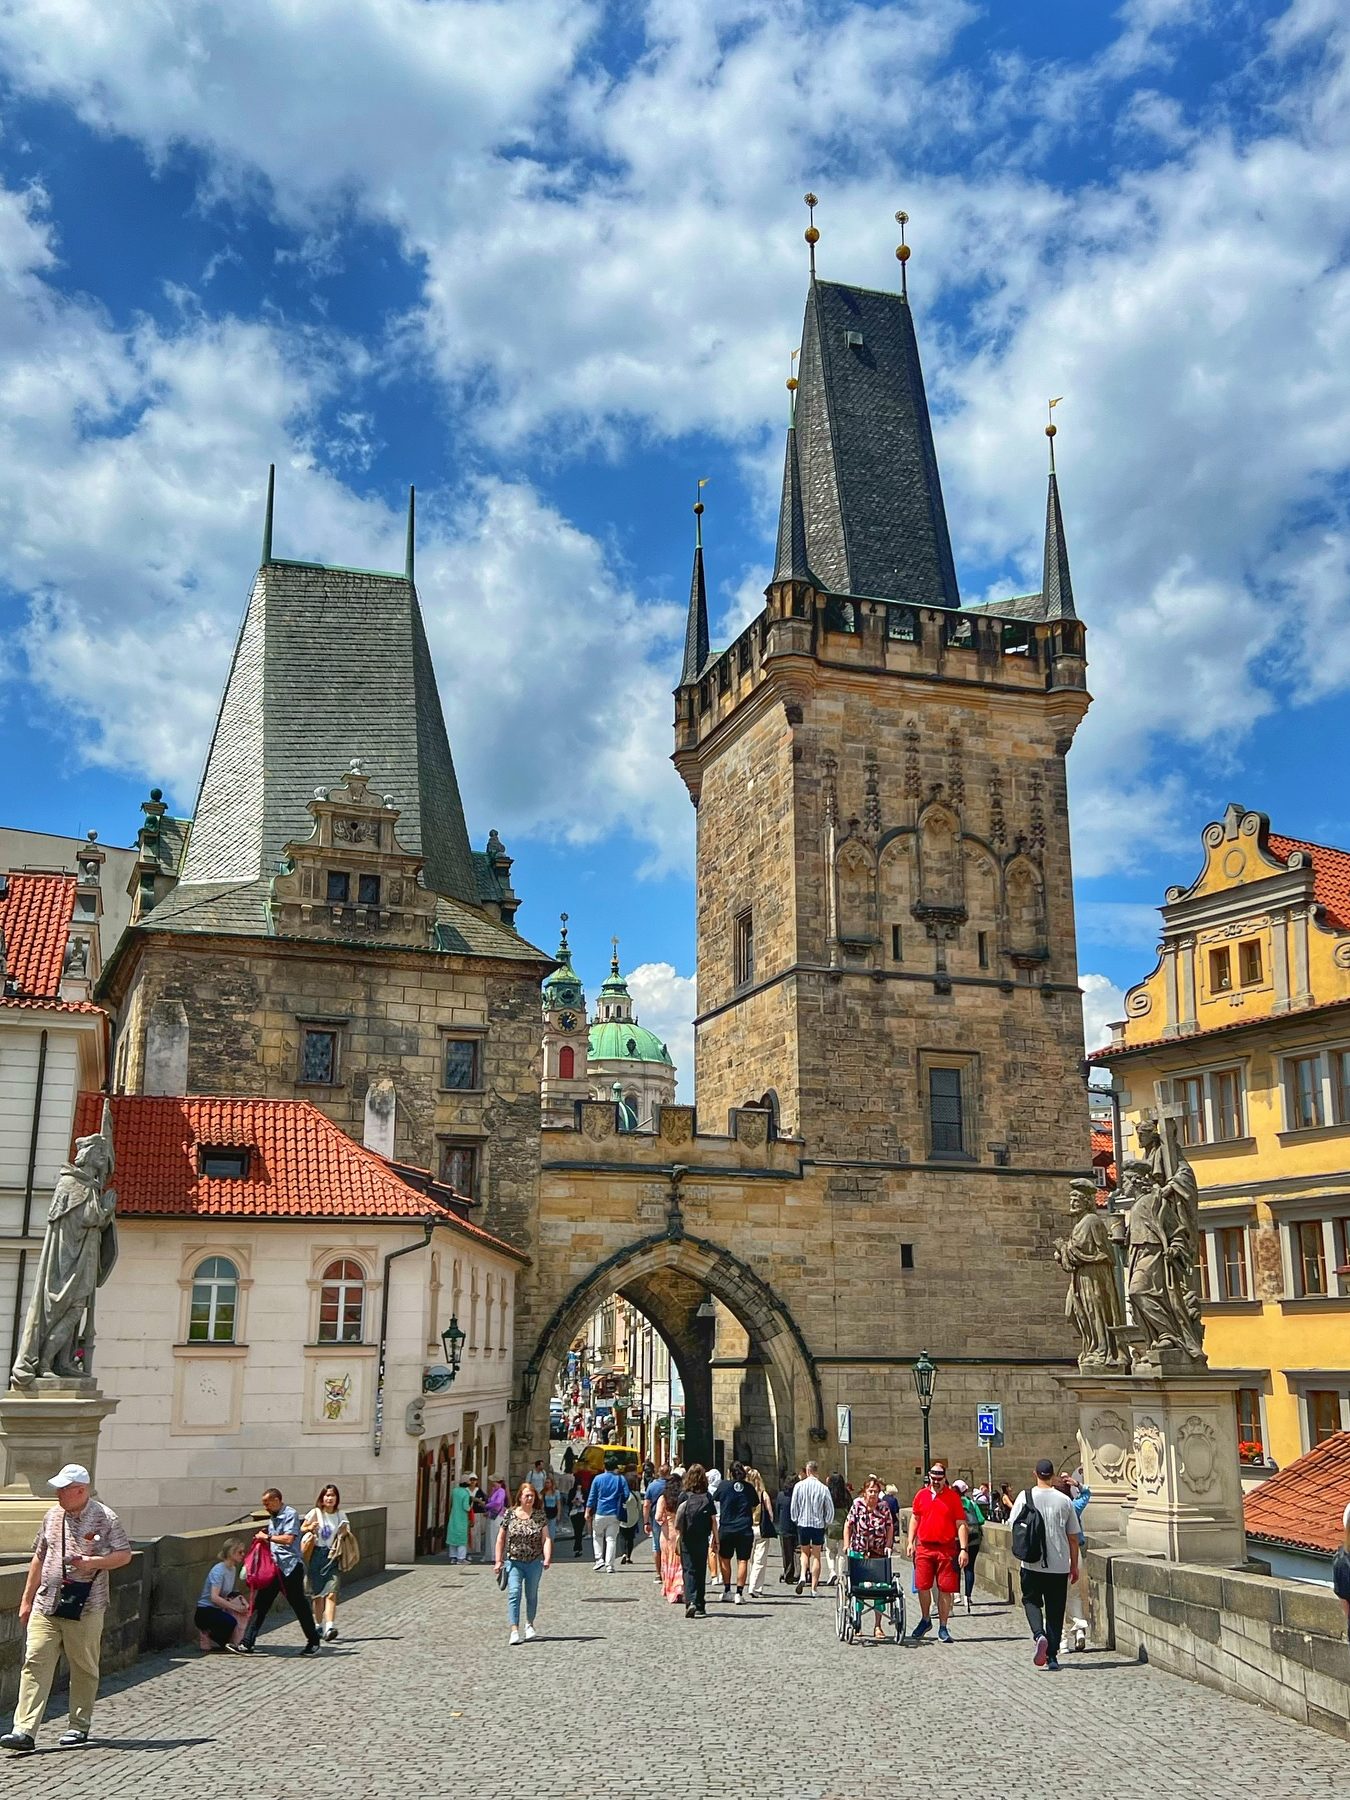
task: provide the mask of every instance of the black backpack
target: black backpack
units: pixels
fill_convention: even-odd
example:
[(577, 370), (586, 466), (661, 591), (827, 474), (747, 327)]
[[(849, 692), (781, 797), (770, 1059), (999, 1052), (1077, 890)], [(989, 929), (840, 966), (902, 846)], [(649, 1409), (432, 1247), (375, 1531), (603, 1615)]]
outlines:
[(1034, 1501), (1032, 1488), (1028, 1488), (1024, 1494), (1025, 1505), (1011, 1526), (1011, 1545), (1013, 1553), (1022, 1564), (1035, 1565), (1043, 1563), (1046, 1557), (1046, 1537), (1044, 1521)]

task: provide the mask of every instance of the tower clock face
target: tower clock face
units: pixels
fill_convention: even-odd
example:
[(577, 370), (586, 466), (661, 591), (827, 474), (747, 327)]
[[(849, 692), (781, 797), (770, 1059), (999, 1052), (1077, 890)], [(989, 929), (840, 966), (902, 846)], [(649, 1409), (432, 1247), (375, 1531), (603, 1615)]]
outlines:
[(569, 1011), (565, 1011), (560, 1016), (560, 1025), (563, 1030), (569, 1032), (575, 1028), (576, 1024), (576, 1015)]

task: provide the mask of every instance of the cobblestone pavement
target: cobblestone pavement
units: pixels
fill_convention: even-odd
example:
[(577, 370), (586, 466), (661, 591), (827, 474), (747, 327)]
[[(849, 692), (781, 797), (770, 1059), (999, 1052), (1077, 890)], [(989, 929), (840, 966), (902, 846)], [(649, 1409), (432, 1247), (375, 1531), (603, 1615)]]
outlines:
[(1318, 1733), (1104, 1651), (1067, 1656), (1061, 1675), (1036, 1672), (1020, 1614), (987, 1601), (954, 1621), (954, 1645), (844, 1647), (835, 1640), (832, 1598), (797, 1598), (784, 1586), (739, 1609), (710, 1598), (708, 1619), (691, 1621), (660, 1599), (647, 1558), (605, 1577), (567, 1552), (543, 1583), (537, 1642), (508, 1649), (504, 1602), (488, 1568), (419, 1565), (362, 1588), (341, 1608), (341, 1638), (317, 1657), (301, 1660), (295, 1621), (266, 1632), (253, 1659), (183, 1653), (151, 1658), (106, 1685), (95, 1715), (96, 1741), (80, 1751), (57, 1751), (60, 1719), (46, 1723), (37, 1756), (6, 1759), (0, 1781), (7, 1797), (67, 1791), (85, 1800), (303, 1797), (314, 1800), (493, 1792), (518, 1800), (781, 1791), (796, 1800), (850, 1800), (888, 1788), (935, 1784), (992, 1800), (1040, 1799), (1058, 1789), (1113, 1800), (1253, 1795), (1265, 1800), (1346, 1792), (1346, 1747)]

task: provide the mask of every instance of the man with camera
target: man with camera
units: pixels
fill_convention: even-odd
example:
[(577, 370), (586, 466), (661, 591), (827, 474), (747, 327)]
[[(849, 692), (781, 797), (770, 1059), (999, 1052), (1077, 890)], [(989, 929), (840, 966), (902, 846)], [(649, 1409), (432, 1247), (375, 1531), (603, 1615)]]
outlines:
[(25, 1656), (12, 1731), (0, 1737), (0, 1748), (21, 1754), (32, 1753), (58, 1662), (63, 1650), (70, 1669), (69, 1727), (58, 1740), (61, 1748), (83, 1746), (88, 1740), (99, 1682), (101, 1637), (109, 1595), (109, 1571), (125, 1566), (131, 1559), (130, 1541), (118, 1517), (91, 1495), (91, 1474), (80, 1465), (68, 1464), (47, 1484), (56, 1491), (57, 1503), (48, 1510), (34, 1543), (32, 1560), (19, 1610), (19, 1622), (26, 1630)]

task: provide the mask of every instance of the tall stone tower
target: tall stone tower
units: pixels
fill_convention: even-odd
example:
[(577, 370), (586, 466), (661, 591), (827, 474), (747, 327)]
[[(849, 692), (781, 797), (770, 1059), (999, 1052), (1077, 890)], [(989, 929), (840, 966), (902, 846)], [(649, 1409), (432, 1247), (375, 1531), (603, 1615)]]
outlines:
[(561, 937), (556, 955), (557, 965), (543, 985), (544, 1024), (541, 1105), (543, 1123), (567, 1125), (574, 1119), (576, 1102), (592, 1096), (587, 1073), (588, 1025), (584, 987), (572, 964), (567, 913), (561, 915)]
[(997, 603), (961, 605), (909, 299), (817, 279), (812, 271), (786, 445), (776, 563), (764, 610), (727, 649), (709, 655), (702, 543), (696, 552), (685, 661), (676, 695), (675, 762), (698, 810), (696, 1099), (701, 1130), (723, 1130), (730, 1108), (767, 1102), (782, 1132), (798, 1135), (822, 1186), (840, 1306), (864, 1307), (870, 1243), (910, 1300), (877, 1294), (895, 1350), (915, 1354), (924, 1343), (966, 1363), (1062, 1359), (1062, 1286), (1049, 1253), (1062, 1209), (1061, 1180), (1089, 1164), (1064, 759), (1086, 707), (1084, 632), (1075, 611), (1052, 459), (1042, 592)]

